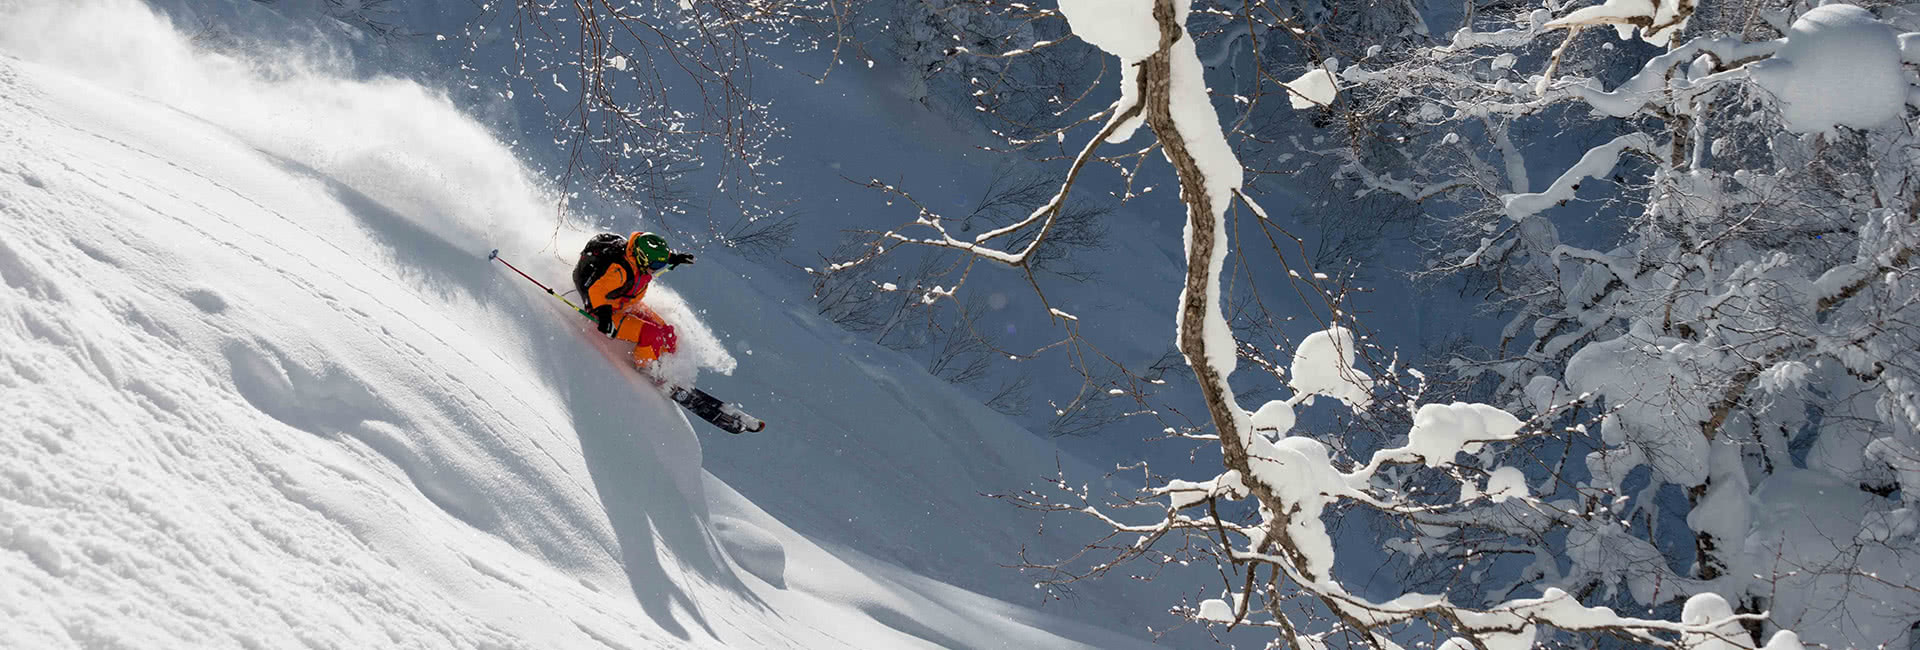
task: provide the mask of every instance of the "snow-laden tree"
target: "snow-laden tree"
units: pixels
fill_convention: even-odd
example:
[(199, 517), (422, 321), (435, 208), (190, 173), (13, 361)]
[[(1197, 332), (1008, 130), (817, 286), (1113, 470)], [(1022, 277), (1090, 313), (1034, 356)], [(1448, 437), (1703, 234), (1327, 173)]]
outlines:
[[(1186, 275), (1176, 310), (1177, 344), (1205, 403), (1211, 431), (1181, 434), (1217, 446), (1223, 469), (1217, 475), (1158, 481), (1138, 498), (1108, 507), (1062, 476), (1058, 493), (1016, 496), (1026, 506), (1093, 516), (1111, 526), (1112, 535), (1089, 546), (1087, 557), (1044, 566), (1063, 581), (1102, 574), (1131, 561), (1216, 560), (1222, 569), (1217, 597), (1174, 609), (1191, 620), (1225, 627), (1250, 626), (1274, 629), (1277, 648), (1402, 647), (1422, 641), (1446, 648), (1512, 648), (1561, 643), (1584, 646), (1606, 637), (1648, 647), (1755, 648), (1749, 628), (1766, 619), (1763, 612), (1743, 614), (1702, 580), (1675, 577), (1695, 587), (1652, 584), (1652, 597), (1684, 599), (1674, 619), (1626, 616), (1585, 602), (1613, 599), (1595, 587), (1622, 583), (1604, 573), (1637, 570), (1660, 576), (1655, 566), (1616, 570), (1618, 563), (1661, 565), (1661, 554), (1641, 537), (1618, 534), (1632, 525), (1620, 512), (1632, 499), (1598, 499), (1616, 492), (1588, 467), (1607, 467), (1615, 447), (1600, 450), (1595, 461), (1511, 462), (1516, 454), (1541, 450), (1541, 439), (1568, 453), (1583, 426), (1557, 427), (1554, 422), (1602, 408), (1604, 436), (1674, 407), (1673, 398), (1593, 392), (1584, 402), (1544, 384), (1534, 387), (1530, 421), (1487, 403), (1422, 403), (1418, 388), (1398, 394), (1384, 386), (1421, 377), (1413, 371), (1370, 372), (1358, 363), (1361, 344), (1336, 301), (1327, 327), (1299, 341), (1289, 363), (1263, 362), (1267, 370), (1287, 377), (1286, 396), (1251, 408), (1239, 402), (1230, 378), (1242, 357), (1253, 358), (1227, 319), (1223, 287), (1231, 212), (1265, 223), (1268, 217), (1244, 190), (1245, 171), (1210, 95), (1186, 3), (1173, 0), (1062, 0), (1060, 11), (1075, 36), (1120, 61), (1119, 99), (1090, 118), (1101, 126), (1078, 143), (1058, 190), (1020, 221), (970, 236), (953, 231), (952, 220), (921, 206), (911, 223), (881, 233), (867, 252), (838, 266), (853, 269), (903, 245), (951, 250), (967, 261), (945, 282), (919, 289), (923, 301), (951, 299), (963, 289), (975, 262), (997, 263), (1032, 273), (1033, 256), (1073, 199), (1074, 185), (1106, 144), (1124, 145), (1128, 157), (1164, 159), (1178, 177), (1185, 222)], [(1378, 561), (1382, 547), (1337, 549), (1329, 524), (1333, 517), (1372, 517), (1408, 531), (1382, 546), (1458, 574), (1452, 585), (1364, 594), (1337, 576), (1340, 561)], [(1324, 408), (1346, 408), (1377, 422), (1376, 413), (1397, 411), (1407, 424), (1391, 443), (1357, 456), (1337, 432), (1316, 435), (1296, 425), (1318, 397)], [(1365, 83), (1371, 78), (1328, 62), (1283, 84), (1303, 109), (1332, 103), (1339, 83)], [(1398, 189), (1409, 184), (1354, 166), (1370, 187)], [(1079, 316), (1053, 311), (1077, 350)], [(1801, 647), (1793, 631), (1768, 635), (1768, 649)], [(1597, 355), (1595, 361), (1624, 361), (1624, 354)], [(1376, 403), (1382, 394), (1405, 398), (1403, 402)]]
[[(1919, 34), (1903, 34), (1865, 9), (1849, 5), (1753, 7), (1734, 23), (1696, 20), (1693, 2), (1611, 1), (1570, 11), (1539, 7), (1497, 32), (1465, 30), (1393, 67), (1342, 69), (1338, 82), (1368, 99), (1346, 109), (1423, 134), (1407, 150), (1421, 152), (1390, 167), (1347, 150), (1327, 150), (1356, 194), (1385, 193), (1425, 202), (1451, 223), (1432, 271), (1469, 276), (1512, 316), (1496, 349), (1458, 360), (1461, 371), (1490, 380), (1504, 407), (1543, 416), (1572, 401), (1560, 424), (1598, 416), (1569, 439), (1551, 491), (1581, 515), (1503, 525), (1511, 533), (1565, 531), (1564, 542), (1541, 549), (1526, 584), (1552, 585), (1620, 606), (1654, 607), (1696, 594), (1717, 594), (1743, 612), (1769, 613), (1750, 633), (1791, 626), (1811, 640), (1838, 646), (1903, 644), (1920, 615), (1920, 542), (1914, 487), (1920, 479), (1920, 332), (1915, 247), (1920, 244), (1920, 122), (1912, 108)], [(1529, 177), (1543, 154), (1580, 135), (1603, 136), (1544, 185)], [(1656, 45), (1623, 80), (1598, 61), (1636, 43)], [(1690, 562), (1672, 563), (1679, 540)], [(1617, 219), (1617, 231), (1593, 225)]]

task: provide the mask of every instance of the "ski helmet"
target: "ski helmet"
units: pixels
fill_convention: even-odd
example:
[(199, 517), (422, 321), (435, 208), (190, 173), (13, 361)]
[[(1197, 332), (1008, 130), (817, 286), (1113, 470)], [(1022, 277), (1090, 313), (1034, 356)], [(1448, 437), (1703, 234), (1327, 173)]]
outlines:
[(635, 260), (650, 263), (664, 264), (670, 254), (670, 250), (665, 239), (657, 234), (646, 232), (634, 234), (631, 240), (629, 252)]

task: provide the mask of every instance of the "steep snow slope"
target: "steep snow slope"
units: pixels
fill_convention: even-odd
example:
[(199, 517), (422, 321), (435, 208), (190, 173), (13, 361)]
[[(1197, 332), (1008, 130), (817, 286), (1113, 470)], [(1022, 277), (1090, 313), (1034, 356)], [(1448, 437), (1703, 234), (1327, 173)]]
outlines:
[[(290, 62), (270, 69), (192, 51), (185, 38), (135, 4), (120, 2), (0, 16), (0, 647), (381, 646), (588, 647), (1130, 647), (1144, 642), (961, 590), (948, 582), (1007, 597), (1018, 578), (983, 562), (1009, 557), (1032, 521), (973, 495), (1013, 489), (1055, 465), (1052, 449), (929, 379), (894, 376), (893, 363), (856, 360), (803, 315), (739, 323), (727, 345), (750, 350), (732, 387), (779, 387), (782, 444), (809, 448), (805, 465), (776, 455), (755, 458), (800, 501), (860, 498), (877, 521), (873, 548), (857, 536), (822, 545), (803, 534), (835, 527), (829, 520), (777, 521), (703, 469), (702, 439), (675, 407), (618, 366), (620, 350), (582, 336), (572, 314), (486, 263), (483, 251), (498, 245), (549, 279), (564, 278), (561, 254), (581, 237), (545, 217), (554, 211), (505, 148), (432, 94), (408, 83), (339, 81)], [(667, 287), (659, 294), (700, 366), (724, 370), (736, 362)], [(1076, 614), (1133, 633), (1148, 606), (1092, 600)], [(710, 292), (697, 304), (713, 313), (750, 314), (751, 292)], [(727, 268), (710, 260), (688, 275), (724, 288)], [(746, 454), (722, 435), (704, 455)], [(807, 473), (834, 474), (817, 493)]]

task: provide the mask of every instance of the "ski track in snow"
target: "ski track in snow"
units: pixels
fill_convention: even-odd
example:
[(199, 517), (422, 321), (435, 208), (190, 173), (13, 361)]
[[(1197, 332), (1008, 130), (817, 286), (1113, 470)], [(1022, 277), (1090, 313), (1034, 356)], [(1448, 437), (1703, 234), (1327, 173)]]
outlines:
[[(490, 266), (482, 252), (365, 192), (366, 177), (341, 178), (320, 160), (258, 145), (243, 132), (154, 98), (95, 85), (53, 67), (12, 58), (0, 37), (0, 627), (0, 647), (1128, 647), (1146, 642), (968, 592), (852, 549), (811, 540), (703, 471), (701, 441), (680, 410), (617, 364), (622, 351), (574, 333), (577, 316)], [(969, 468), (968, 453), (1031, 455), (1045, 445), (1009, 439), (980, 447), (891, 448), (876, 457), (876, 491), (939, 495), (900, 454), (951, 460), (963, 490), (1054, 462), (1051, 457)], [(530, 252), (554, 233), (493, 230), (483, 233)], [(993, 510), (955, 502), (954, 531), (978, 528)], [(727, 370), (732, 362), (711, 332), (681, 321), (711, 344), (701, 363)], [(557, 254), (521, 264), (538, 275), (565, 277)], [(917, 532), (953, 551), (974, 538), (934, 529)], [(878, 390), (910, 405), (915, 399), (874, 366)], [(689, 320), (693, 312), (667, 290), (663, 299)], [(289, 116), (293, 130), (327, 114)], [(924, 417), (951, 417), (947, 404)]]

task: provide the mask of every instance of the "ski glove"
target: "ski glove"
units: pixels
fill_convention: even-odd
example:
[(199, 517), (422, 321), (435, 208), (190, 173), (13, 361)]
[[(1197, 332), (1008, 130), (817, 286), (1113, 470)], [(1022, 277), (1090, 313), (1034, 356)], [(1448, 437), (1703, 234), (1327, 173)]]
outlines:
[(668, 255), (667, 259), (668, 265), (692, 264), (695, 260), (695, 256), (690, 253), (673, 252)]
[(596, 321), (598, 330), (602, 333), (612, 337), (614, 330), (612, 321), (613, 309), (610, 305), (602, 305), (593, 309), (592, 314)]

